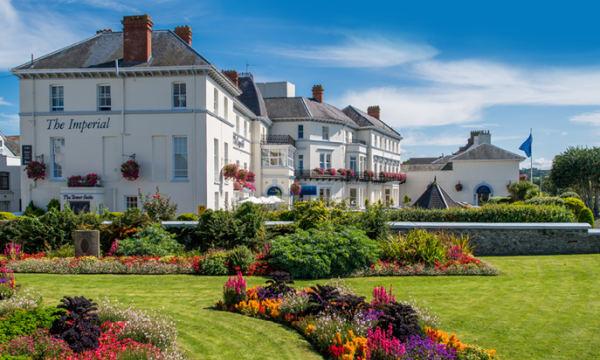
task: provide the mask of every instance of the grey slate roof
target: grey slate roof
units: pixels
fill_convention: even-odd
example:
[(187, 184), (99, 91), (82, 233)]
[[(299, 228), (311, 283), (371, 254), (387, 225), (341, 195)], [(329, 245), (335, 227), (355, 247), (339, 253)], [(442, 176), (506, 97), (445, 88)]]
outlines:
[(408, 163), (409, 164), (429, 164), (433, 163), (437, 160), (441, 158), (439, 157), (419, 157), (417, 158), (409, 158)]
[(345, 122), (355, 125), (358, 125), (342, 111), (329, 104), (323, 103), (311, 98), (299, 97), (288, 98), (267, 98), (264, 100), (270, 119), (276, 119), (303, 118), (315, 118)]
[(412, 206), (415, 206), (424, 209), (442, 209), (455, 208), (460, 207), (443, 188), (437, 184), (436, 179), (434, 181)]
[(371, 116), (367, 113), (350, 105), (345, 108), (342, 111), (356, 122), (359, 126), (363, 127), (374, 126), (386, 132), (391, 133), (395, 135), (400, 136), (400, 134), (394, 130), (389, 126), (379, 119)]
[(1, 132), (0, 131), (0, 136), (4, 141), (5, 146), (16, 156), (20, 156), (20, 136), (6, 136)]
[(115, 60), (119, 61), (119, 67), (142, 67), (175, 66), (210, 65), (209, 61), (179, 38), (172, 30), (154, 30), (152, 34), (152, 55), (148, 62), (138, 63), (123, 63), (123, 32), (105, 32), (97, 34), (87, 39), (34, 60), (33, 65), (30, 61), (12, 70), (37, 69), (65, 69), (88, 68), (115, 68)]
[(521, 161), (525, 160), (525, 157), (518, 155), (513, 153), (491, 144), (483, 143), (476, 146), (472, 146), (467, 150), (456, 155), (452, 157), (448, 160), (453, 162), (458, 161), (465, 161), (488, 160), (508, 160)]
[(240, 101), (247, 107), (257, 116), (266, 117), (268, 116), (266, 107), (265, 102), (260, 91), (251, 76), (245, 77), (240, 77), (238, 81), (238, 86), (242, 93), (242, 94), (238, 96), (238, 100)]

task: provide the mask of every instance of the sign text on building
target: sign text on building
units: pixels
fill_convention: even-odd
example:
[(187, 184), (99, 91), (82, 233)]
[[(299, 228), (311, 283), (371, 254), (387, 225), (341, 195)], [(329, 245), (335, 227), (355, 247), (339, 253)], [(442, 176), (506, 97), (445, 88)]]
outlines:
[(70, 119), (67, 127), (67, 123), (63, 121), (61, 122), (58, 118), (52, 119), (47, 119), (48, 126), (47, 130), (63, 130), (67, 129), (80, 130), (81, 134), (85, 129), (108, 129), (109, 127), (110, 118), (109, 116), (105, 122), (100, 119), (97, 121), (75, 121), (74, 119)]
[(64, 199), (67, 200), (92, 200), (94, 197), (91, 195), (63, 195)]

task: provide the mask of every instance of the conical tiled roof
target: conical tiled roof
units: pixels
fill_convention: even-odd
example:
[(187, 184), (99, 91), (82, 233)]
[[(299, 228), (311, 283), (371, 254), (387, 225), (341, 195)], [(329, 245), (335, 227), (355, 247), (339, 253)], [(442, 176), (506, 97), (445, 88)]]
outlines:
[(442, 187), (438, 184), (435, 178), (434, 181), (412, 206), (427, 209), (441, 209), (458, 208), (459, 206)]

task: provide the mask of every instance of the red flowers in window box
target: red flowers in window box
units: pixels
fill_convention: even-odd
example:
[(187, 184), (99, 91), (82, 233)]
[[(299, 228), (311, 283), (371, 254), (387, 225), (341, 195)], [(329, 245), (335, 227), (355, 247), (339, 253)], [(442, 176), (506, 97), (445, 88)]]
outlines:
[(238, 170), (236, 164), (227, 164), (229, 165), (225, 165), (222, 170), (223, 171), (223, 175), (225, 179), (231, 179), (235, 178)]

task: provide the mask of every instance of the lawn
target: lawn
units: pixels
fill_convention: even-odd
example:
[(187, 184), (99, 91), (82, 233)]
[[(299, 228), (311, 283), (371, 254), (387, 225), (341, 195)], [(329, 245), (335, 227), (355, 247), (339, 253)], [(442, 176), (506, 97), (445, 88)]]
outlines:
[[(503, 275), (496, 277), (425, 277), (367, 278), (347, 280), (368, 297), (374, 285), (393, 285), (397, 297), (405, 299), (410, 296), (426, 303), (440, 316), (443, 330), (456, 333), (462, 341), (498, 351), (501, 359), (598, 359), (600, 355), (600, 341), (596, 333), (600, 328), (600, 255), (575, 255), (569, 256), (490, 257), (484, 259), (501, 269)], [(209, 309), (220, 297), (226, 277), (102, 275), (55, 275), (17, 274), (17, 280), (25, 288), (32, 288), (43, 293), (47, 304), (54, 304), (64, 295), (94, 297), (108, 297), (134, 303), (139, 307), (161, 309), (179, 320), (180, 342), (192, 359), (322, 359), (299, 334), (280, 325), (239, 315)], [(248, 278), (249, 286), (264, 283), (264, 278)], [(315, 284), (315, 281), (301, 281), (299, 285)]]

